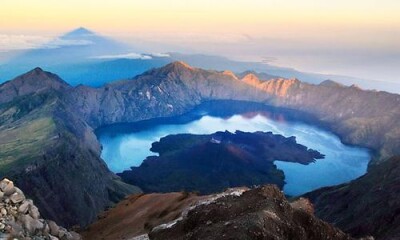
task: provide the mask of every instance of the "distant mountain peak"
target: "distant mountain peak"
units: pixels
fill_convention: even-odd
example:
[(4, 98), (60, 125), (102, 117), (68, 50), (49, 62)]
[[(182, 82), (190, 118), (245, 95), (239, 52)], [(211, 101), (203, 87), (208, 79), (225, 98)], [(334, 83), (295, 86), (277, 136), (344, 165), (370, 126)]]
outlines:
[(70, 86), (58, 76), (55, 74), (45, 71), (38, 67), (37, 67), (32, 70), (13, 79), (0, 85), (0, 104), (10, 101), (17, 97), (33, 93), (37, 93), (43, 91), (52, 89), (57, 91), (69, 88)]
[(238, 78), (233, 72), (229, 70), (226, 70), (221, 73), (224, 75), (229, 76), (235, 79), (239, 79)]
[(33, 72), (34, 72), (38, 74), (39, 73), (45, 72), (44, 71), (42, 68), (38, 67), (37, 67), (32, 70), (30, 71)]
[(259, 78), (253, 73), (249, 73), (243, 77), (242, 80), (244, 82), (251, 85), (256, 86), (261, 82)]
[(170, 63), (160, 68), (155, 69), (149, 72), (153, 73), (151, 74), (160, 75), (167, 75), (172, 73), (180, 75), (181, 74), (185, 72), (192, 72), (196, 69), (183, 61), (176, 61), (171, 63)]
[(83, 27), (78, 27), (80, 28), (77, 28), (67, 33), (66, 35), (72, 36), (85, 35), (90, 35), (95, 34), (94, 32), (88, 29)]
[(177, 61), (173, 62), (165, 66), (168, 67), (168, 66), (171, 67), (183, 68), (190, 69), (194, 69), (194, 68), (185, 62), (181, 61)]
[(322, 82), (319, 84), (320, 86), (333, 87), (342, 87), (343, 85), (339, 83), (329, 79), (327, 80), (326, 80)]
[(28, 84), (39, 85), (43, 85), (43, 86), (47, 85), (50, 87), (58, 89), (58, 88), (63, 87), (67, 87), (68, 85), (67, 83), (62, 80), (59, 76), (50, 72), (44, 71), (41, 67), (37, 67), (26, 73), (19, 76), (10, 82), (15, 82), (21, 84), (30, 83)]

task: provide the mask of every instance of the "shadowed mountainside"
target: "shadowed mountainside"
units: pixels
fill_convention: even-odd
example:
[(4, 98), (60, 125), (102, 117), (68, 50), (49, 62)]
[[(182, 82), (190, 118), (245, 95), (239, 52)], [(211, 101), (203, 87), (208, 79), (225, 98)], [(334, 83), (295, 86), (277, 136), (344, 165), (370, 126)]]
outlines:
[(323, 188), (304, 195), (314, 203), (317, 216), (326, 221), (331, 223), (354, 236), (372, 235), (377, 239), (400, 239), (400, 157), (397, 156), (371, 168), (369, 172), (363, 176), (347, 184), (343, 184), (338, 186)]
[(40, 69), (36, 69), (0, 86), (0, 94), (2, 102), (0, 106), (0, 176), (5, 176), (11, 179), (30, 197), (34, 200), (44, 216), (66, 226), (78, 224), (83, 226), (94, 220), (98, 212), (120, 200), (127, 194), (137, 192), (138, 189), (121, 182), (118, 177), (109, 171), (104, 163), (100, 158), (100, 146), (91, 128), (77, 115), (72, 107), (63, 101), (63, 96), (70, 87), (56, 76)]

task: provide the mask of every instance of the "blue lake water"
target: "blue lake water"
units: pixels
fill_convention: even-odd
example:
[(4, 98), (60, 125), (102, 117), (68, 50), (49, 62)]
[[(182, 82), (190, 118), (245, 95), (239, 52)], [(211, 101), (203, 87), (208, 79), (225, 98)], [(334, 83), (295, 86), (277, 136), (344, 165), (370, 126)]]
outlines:
[(337, 136), (318, 127), (301, 122), (269, 117), (264, 113), (253, 112), (250, 114), (237, 114), (227, 117), (205, 115), (189, 121), (177, 123), (162, 123), (126, 132), (116, 132), (112, 129), (104, 130), (98, 135), (100, 141), (103, 146), (102, 157), (113, 172), (121, 172), (128, 169), (132, 166), (139, 166), (146, 157), (155, 154), (149, 150), (152, 143), (169, 134), (189, 133), (194, 134), (210, 134), (215, 132), (228, 130), (232, 132), (239, 130), (248, 132), (263, 131), (268, 131), (288, 137), (295, 136), (298, 143), (319, 151), (326, 157), (308, 165), (275, 161), (278, 168), (284, 171), (286, 183), (284, 187), (284, 193), (291, 195), (298, 195), (321, 187), (335, 185), (349, 181), (365, 174), (370, 157), (368, 149), (344, 145)]

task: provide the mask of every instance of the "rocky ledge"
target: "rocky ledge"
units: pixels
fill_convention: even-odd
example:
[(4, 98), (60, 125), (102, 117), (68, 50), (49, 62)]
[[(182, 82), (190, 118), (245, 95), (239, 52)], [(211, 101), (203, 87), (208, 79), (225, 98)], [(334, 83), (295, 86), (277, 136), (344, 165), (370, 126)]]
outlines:
[[(179, 219), (173, 222), (162, 225), (152, 229), (148, 235), (149, 239), (156, 240), (178, 240), (201, 239), (206, 240), (221, 239), (239, 239), (243, 240), (258, 239), (262, 240), (272, 239), (279, 240), (283, 239), (312, 240), (330, 239), (341, 240), (350, 240), (354, 238), (329, 224), (317, 218), (313, 214), (313, 209), (312, 205), (308, 200), (303, 198), (291, 203), (289, 203), (283, 194), (276, 186), (270, 185), (267, 185), (246, 191), (234, 191), (233, 193), (224, 195), (213, 201), (198, 205), (190, 210)], [(374, 238), (367, 237), (359, 239), (369, 240)]]
[(64, 240), (78, 240), (82, 239), (78, 233), (66, 230), (66, 229), (57, 225), (54, 221), (41, 219), (39, 210), (30, 199), (26, 199), (24, 193), (17, 187), (15, 187), (13, 182), (7, 179), (3, 179), (0, 183), (0, 239), (18, 239), (25, 240), (38, 239), (55, 240), (59, 239)]
[[(281, 191), (275, 185), (265, 185), (251, 189), (243, 187), (239, 188), (232, 188), (217, 194), (199, 196), (192, 193), (178, 192), (180, 193), (150, 194), (132, 195), (100, 216), (98, 221), (89, 226), (82, 234), (87, 239), (120, 240), (124, 239), (141, 240), (193, 240), (197, 239), (208, 240), (238, 239), (243, 240), (257, 239), (262, 240), (285, 240), (290, 239), (303, 240), (319, 240), (323, 239), (340, 240), (351, 240), (356, 239), (332, 225), (317, 218), (314, 214), (314, 208), (308, 199), (302, 198), (289, 202)], [(373, 240), (372, 236), (359, 239)]]

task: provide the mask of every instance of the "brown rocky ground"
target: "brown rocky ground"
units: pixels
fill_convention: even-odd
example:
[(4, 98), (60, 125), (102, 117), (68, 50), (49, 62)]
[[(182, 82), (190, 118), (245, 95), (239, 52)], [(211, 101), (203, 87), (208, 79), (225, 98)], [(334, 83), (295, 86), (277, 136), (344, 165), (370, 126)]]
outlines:
[(98, 221), (88, 227), (82, 234), (85, 239), (161, 239), (165, 240), (172, 239), (176, 240), (183, 239), (290, 239), (313, 239), (317, 240), (326, 239), (354, 239), (338, 229), (314, 216), (312, 204), (306, 199), (300, 199), (290, 204), (283, 194), (276, 186), (268, 185), (250, 190), (246, 188), (238, 188), (230, 189), (223, 193), (199, 197), (192, 194), (178, 193), (136, 195), (131, 196), (103, 214)]
[(154, 227), (164, 223), (172, 221), (180, 216), (184, 209), (201, 198), (193, 194), (175, 192), (177, 193), (153, 194), (141, 194), (131, 195), (111, 209), (100, 215), (98, 220), (88, 227), (82, 234), (85, 239), (113, 240), (120, 239), (129, 239), (136, 236), (141, 235), (146, 233)]
[(222, 240), (227, 239), (253, 240), (256, 239), (286, 239), (306, 240), (337, 239), (351, 239), (353, 238), (327, 223), (320, 220), (313, 215), (312, 209), (306, 199), (291, 205), (286, 199), (283, 194), (276, 186), (270, 185), (261, 187), (244, 192), (242, 195), (230, 195), (220, 198), (209, 204), (200, 205), (189, 212), (182, 220), (171, 226), (163, 228), (154, 229), (149, 234), (150, 239), (176, 240), (197, 239), (209, 240), (218, 239)]

